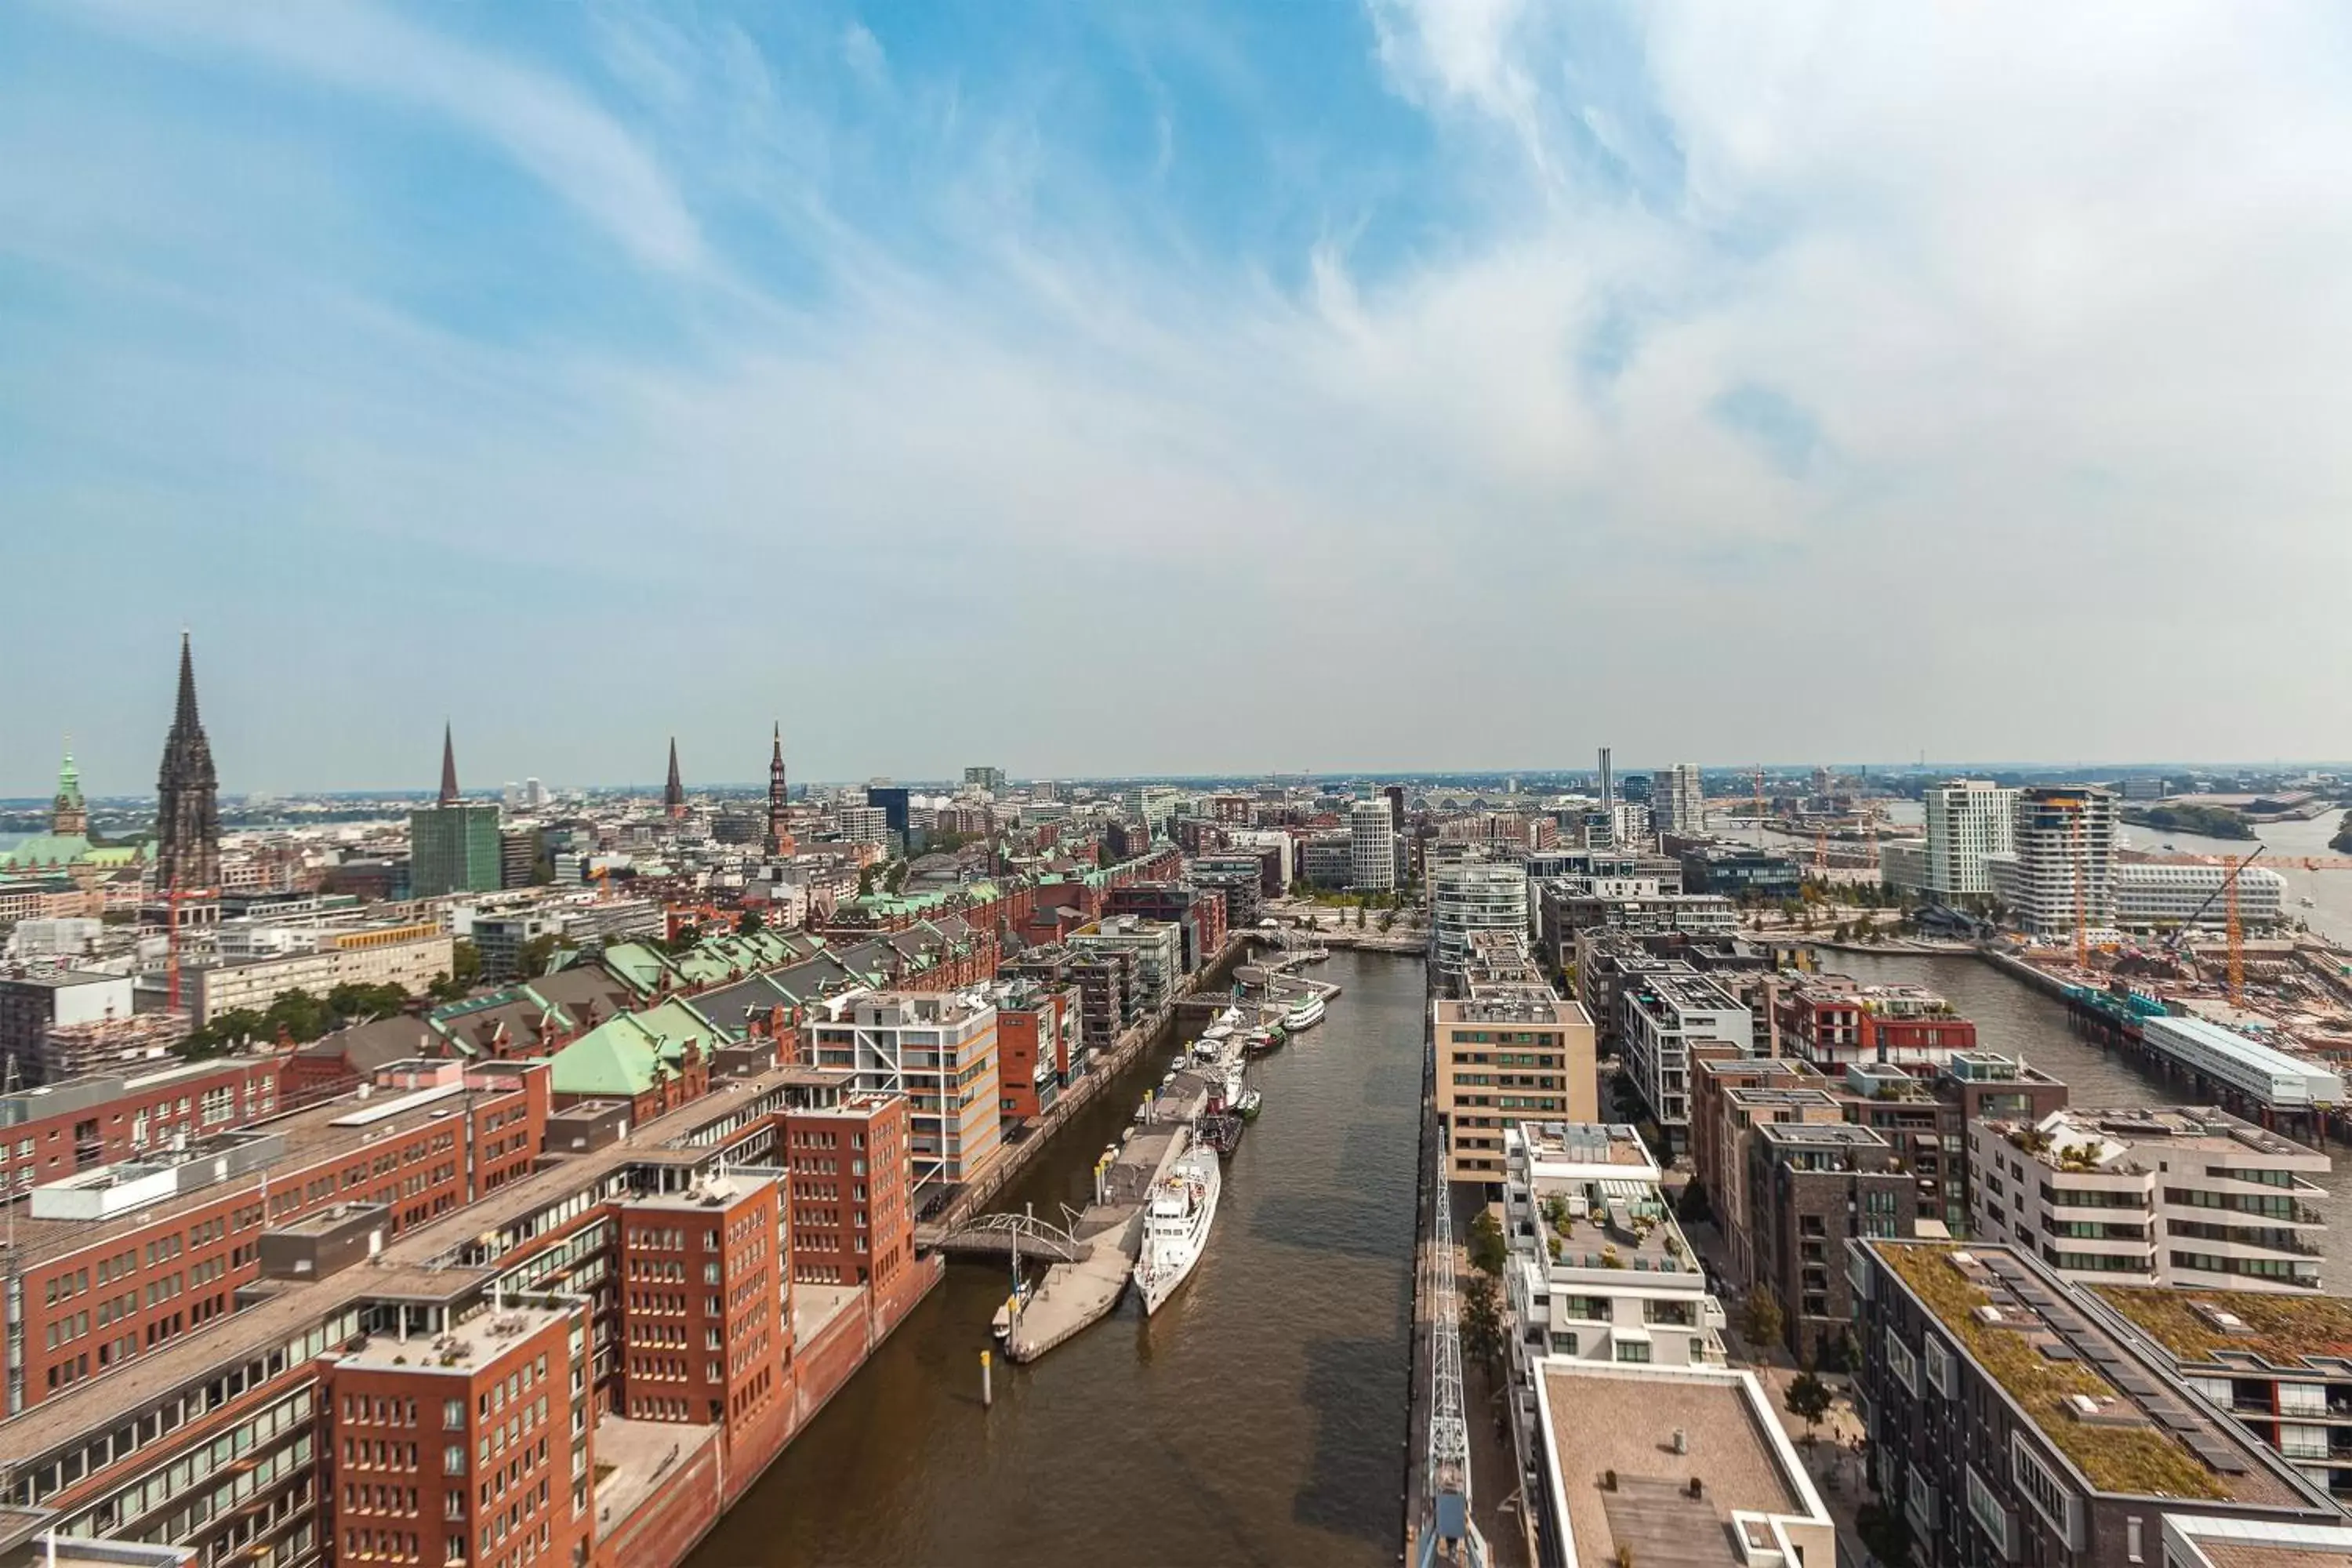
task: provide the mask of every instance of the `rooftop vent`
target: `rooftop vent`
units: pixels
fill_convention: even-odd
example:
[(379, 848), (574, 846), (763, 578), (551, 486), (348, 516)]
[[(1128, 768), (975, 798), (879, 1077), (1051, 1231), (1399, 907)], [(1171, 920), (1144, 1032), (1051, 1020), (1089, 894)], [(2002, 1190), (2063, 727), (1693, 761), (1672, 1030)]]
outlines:
[(2242, 1335), (2254, 1333), (2252, 1326), (2237, 1314), (2208, 1302), (2193, 1300), (2188, 1303), (2189, 1310), (2213, 1329), (2222, 1333)]

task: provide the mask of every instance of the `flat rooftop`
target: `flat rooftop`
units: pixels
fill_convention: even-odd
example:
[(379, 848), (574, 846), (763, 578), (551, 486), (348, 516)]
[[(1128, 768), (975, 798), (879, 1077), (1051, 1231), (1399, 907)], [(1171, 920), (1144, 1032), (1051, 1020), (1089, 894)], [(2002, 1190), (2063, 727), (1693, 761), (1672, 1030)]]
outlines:
[(1478, 986), (1467, 1000), (1441, 1000), (1436, 1004), (1439, 1025), (1516, 1024), (1577, 1025), (1590, 1023), (1581, 1005), (1558, 998), (1547, 986)]
[[(2067, 1289), (2055, 1274), (2008, 1246), (1879, 1240), (1859, 1243), (1887, 1266), (1981, 1373), (2005, 1393), (2043, 1436), (2100, 1492), (2222, 1501), (2260, 1506), (2301, 1506), (2306, 1500), (2273, 1465), (2282, 1464), (2233, 1422), (2206, 1408), (2167, 1370), (2142, 1358), (2129, 1342), (2071, 1305)], [(2092, 1401), (2097, 1414), (2084, 1418), (2074, 1403), (2078, 1396)], [(1997, 1321), (1988, 1322), (1979, 1309), (1995, 1308)]]
[(712, 1425), (635, 1420), (608, 1414), (596, 1423), (593, 1444), (596, 1464), (592, 1487), (595, 1535), (601, 1542), (654, 1493), (659, 1484), (718, 1438), (718, 1427)]
[(547, 1306), (512, 1306), (478, 1313), (439, 1334), (413, 1333), (404, 1339), (394, 1333), (369, 1334), (362, 1347), (333, 1357), (341, 1366), (382, 1371), (398, 1366), (405, 1371), (443, 1373), (464, 1378), (487, 1366), (519, 1343), (552, 1324), (564, 1321), (571, 1314)]
[[(1676, 1368), (1622, 1369), (1606, 1363), (1538, 1363), (1549, 1451), (1557, 1458), (1557, 1484), (1580, 1563), (1601, 1564), (1616, 1561), (1622, 1551), (1641, 1568), (1716, 1568), (1748, 1561), (1733, 1534), (1734, 1511), (1830, 1521), (1748, 1373)], [(1613, 1471), (1615, 1489), (1605, 1489), (1601, 1479)], [(1694, 1477), (1700, 1482), (1700, 1496), (1688, 1492)]]
[(2132, 1106), (2104, 1108), (2071, 1106), (2052, 1113), (2038, 1125), (2052, 1137), (2051, 1146), (2039, 1152), (2044, 1163), (2055, 1163), (2057, 1150), (2074, 1141), (2095, 1141), (2101, 1136), (2125, 1144), (2158, 1146), (2163, 1152), (2200, 1153), (2242, 1162), (2253, 1157), (2303, 1170), (2324, 1172), (2332, 1166), (2329, 1156), (2213, 1107)]
[(1533, 1158), (1540, 1161), (1615, 1166), (1657, 1173), (1657, 1163), (1631, 1124), (1534, 1121), (1519, 1121), (1513, 1128)]

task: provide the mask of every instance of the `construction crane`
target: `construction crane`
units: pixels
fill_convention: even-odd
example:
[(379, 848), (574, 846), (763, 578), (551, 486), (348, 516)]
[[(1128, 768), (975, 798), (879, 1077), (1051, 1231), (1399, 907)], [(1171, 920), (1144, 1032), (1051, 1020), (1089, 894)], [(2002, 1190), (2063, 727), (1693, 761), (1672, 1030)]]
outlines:
[(2221, 883), (2181, 924), (2162, 947), (2168, 954), (2177, 956), (2187, 937), (2216, 897), (2225, 900), (2226, 994), (2232, 1005), (2242, 1002), (2243, 982), (2243, 934), (2240, 917), (2239, 889), (2240, 874), (2266, 850), (2260, 845), (2230, 865)]

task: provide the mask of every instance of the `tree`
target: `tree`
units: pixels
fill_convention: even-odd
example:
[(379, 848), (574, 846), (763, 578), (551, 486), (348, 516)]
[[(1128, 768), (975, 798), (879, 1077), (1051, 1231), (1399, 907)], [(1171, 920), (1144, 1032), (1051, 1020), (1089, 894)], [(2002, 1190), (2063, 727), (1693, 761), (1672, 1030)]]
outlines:
[(1909, 1528), (1898, 1508), (1874, 1501), (1864, 1504), (1856, 1513), (1856, 1531), (1872, 1558), (1885, 1568), (1907, 1568), (1910, 1559), (1911, 1537)]
[(860, 870), (857, 887), (858, 896), (862, 898), (869, 896), (874, 892), (876, 881), (881, 868), (876, 865), (867, 865)]
[(559, 939), (556, 933), (548, 932), (533, 938), (522, 945), (518, 955), (518, 969), (521, 979), (528, 980), (543, 974), (558, 946)]
[(1677, 1217), (1688, 1225), (1711, 1221), (1713, 1217), (1709, 1197), (1702, 1183), (1694, 1179), (1685, 1184), (1676, 1205)]
[(460, 995), (479, 982), (482, 965), (478, 948), (471, 941), (461, 939), (453, 944), (453, 961), (452, 980)]
[(1828, 1415), (1833, 1402), (1832, 1392), (1820, 1377), (1810, 1370), (1801, 1373), (1789, 1385), (1784, 1395), (1784, 1402), (1789, 1411), (1805, 1422), (1809, 1440), (1821, 1420)]
[(1490, 1275), (1475, 1272), (1461, 1284), (1461, 1329), (1465, 1355), (1491, 1368), (1501, 1360), (1504, 1347), (1504, 1333), (1497, 1281)]
[(765, 925), (764, 916), (756, 908), (747, 908), (739, 914), (736, 928), (739, 934), (748, 936), (762, 931)]
[(1743, 1305), (1741, 1329), (1745, 1337), (1758, 1346), (1767, 1346), (1779, 1342), (1782, 1334), (1784, 1317), (1781, 1307), (1769, 1287), (1759, 1285), (1750, 1291)]
[(1365, 929), (1367, 910), (1369, 902), (1369, 896), (1359, 900), (1356, 910), (1356, 924), (1359, 931)]
[[(1499, 1275), (1507, 1261), (1507, 1247), (1500, 1226), (1490, 1210), (1482, 1209), (1471, 1223), (1466, 1250), (1471, 1266), (1484, 1274)], [(1446, 1201), (1444, 1194), (1441, 1194), (1438, 1201)]]

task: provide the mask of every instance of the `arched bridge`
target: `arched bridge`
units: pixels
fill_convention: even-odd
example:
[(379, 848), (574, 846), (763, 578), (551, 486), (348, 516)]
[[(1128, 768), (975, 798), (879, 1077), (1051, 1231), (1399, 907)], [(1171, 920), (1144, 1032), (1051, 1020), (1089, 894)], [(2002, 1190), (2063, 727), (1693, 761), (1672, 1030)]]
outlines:
[(978, 1215), (952, 1227), (918, 1226), (915, 1238), (919, 1251), (969, 1257), (1010, 1258), (1016, 1247), (1020, 1257), (1055, 1262), (1076, 1262), (1088, 1251), (1069, 1231), (1028, 1215), (999, 1213)]

